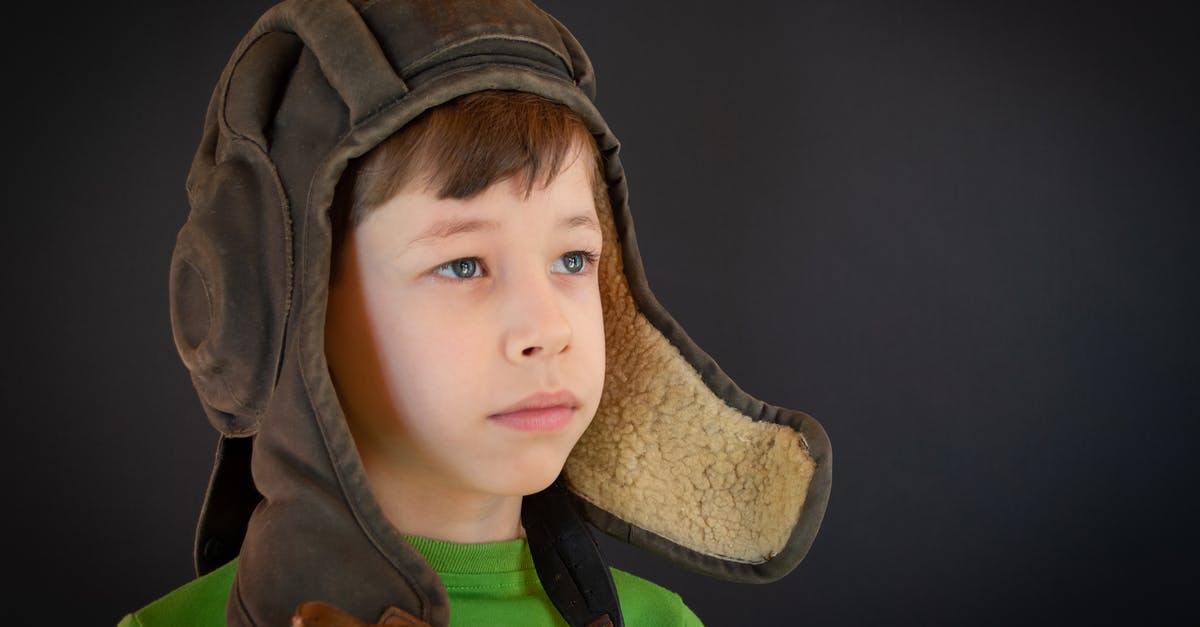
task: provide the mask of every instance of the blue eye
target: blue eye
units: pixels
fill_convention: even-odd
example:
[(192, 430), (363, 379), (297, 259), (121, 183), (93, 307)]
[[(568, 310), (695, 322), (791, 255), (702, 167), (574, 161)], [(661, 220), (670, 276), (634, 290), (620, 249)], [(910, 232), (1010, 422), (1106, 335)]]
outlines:
[(435, 269), (435, 273), (443, 277), (460, 279), (475, 278), (481, 275), (481, 267), (477, 258), (461, 258), (439, 266)]
[(596, 255), (586, 251), (572, 251), (561, 256), (551, 268), (552, 272), (572, 274), (580, 273), (589, 264), (595, 263)]

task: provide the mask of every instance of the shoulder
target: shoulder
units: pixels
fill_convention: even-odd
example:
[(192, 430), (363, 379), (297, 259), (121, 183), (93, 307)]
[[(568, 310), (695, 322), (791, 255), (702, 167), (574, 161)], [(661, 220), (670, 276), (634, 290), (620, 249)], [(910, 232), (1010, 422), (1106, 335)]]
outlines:
[(225, 609), (232, 586), (237, 563), (236, 559), (215, 570), (182, 586), (134, 613), (125, 616), (117, 627), (151, 627), (160, 626), (213, 627), (225, 625)]
[(618, 569), (611, 568), (614, 583), (616, 587), (625, 624), (632, 626), (649, 625), (692, 627), (702, 626), (701, 621), (683, 601), (679, 595), (654, 583)]

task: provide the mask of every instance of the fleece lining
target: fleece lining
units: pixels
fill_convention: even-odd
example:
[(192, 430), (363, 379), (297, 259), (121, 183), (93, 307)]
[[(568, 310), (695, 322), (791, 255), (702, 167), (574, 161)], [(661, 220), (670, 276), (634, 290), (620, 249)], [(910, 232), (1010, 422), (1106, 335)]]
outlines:
[(607, 351), (606, 381), (599, 411), (567, 462), (565, 472), (572, 490), (580, 497), (634, 525), (702, 554), (748, 563), (763, 563), (782, 550), (798, 521), (816, 465), (799, 434), (789, 426), (753, 421), (718, 398), (681, 354), (637, 309), (624, 274), (622, 257), (610, 212), (600, 211), (605, 241), (600, 273)]

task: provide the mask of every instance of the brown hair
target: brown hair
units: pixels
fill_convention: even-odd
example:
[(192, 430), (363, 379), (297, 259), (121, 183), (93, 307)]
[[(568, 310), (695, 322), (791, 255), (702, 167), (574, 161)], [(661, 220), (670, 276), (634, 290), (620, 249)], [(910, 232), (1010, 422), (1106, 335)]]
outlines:
[(428, 110), (350, 165), (339, 184), (332, 214), (335, 259), (346, 229), (360, 224), (370, 212), (409, 185), (418, 185), (442, 198), (469, 199), (499, 181), (516, 177), (528, 196), (537, 185), (548, 185), (558, 173), (570, 165), (569, 159), (591, 157), (590, 177), (597, 211), (609, 210), (608, 192), (601, 157), (595, 140), (579, 116), (567, 106), (530, 93), (492, 90), (468, 94)]

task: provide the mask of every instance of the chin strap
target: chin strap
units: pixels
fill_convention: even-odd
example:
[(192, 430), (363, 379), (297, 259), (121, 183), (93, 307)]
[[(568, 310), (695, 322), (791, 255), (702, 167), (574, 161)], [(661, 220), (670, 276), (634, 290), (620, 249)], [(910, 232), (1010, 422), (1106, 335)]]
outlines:
[(549, 598), (569, 625), (573, 627), (624, 627), (619, 602), (610, 571), (586, 525), (574, 507), (561, 477), (545, 490), (523, 498), (522, 519), (535, 567), (542, 585)]
[(198, 576), (202, 576), (218, 568), (238, 556), (247, 530), (248, 522), (254, 510), (262, 498), (254, 483), (251, 472), (251, 461), (254, 437), (233, 438), (221, 436), (218, 445), (215, 462), (197, 528), (195, 541), (194, 564)]

